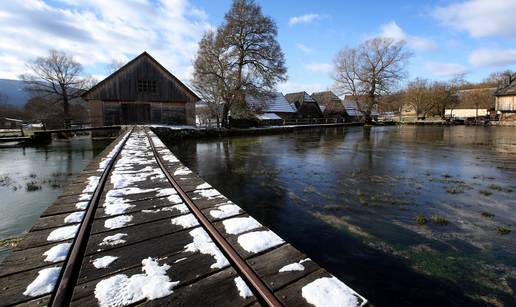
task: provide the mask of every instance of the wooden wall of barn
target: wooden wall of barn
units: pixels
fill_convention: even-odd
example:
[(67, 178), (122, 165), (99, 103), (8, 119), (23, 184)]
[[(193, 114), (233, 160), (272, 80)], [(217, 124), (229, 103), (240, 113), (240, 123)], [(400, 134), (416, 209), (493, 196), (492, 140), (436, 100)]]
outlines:
[(497, 97), (496, 98), (496, 110), (499, 111), (505, 111), (516, 112), (516, 96), (499, 96)]

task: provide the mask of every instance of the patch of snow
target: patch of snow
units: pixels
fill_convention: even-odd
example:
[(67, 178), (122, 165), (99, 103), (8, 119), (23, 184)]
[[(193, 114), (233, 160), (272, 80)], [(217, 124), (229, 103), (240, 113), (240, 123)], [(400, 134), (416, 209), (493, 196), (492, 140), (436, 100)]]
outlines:
[(187, 168), (182, 166), (177, 169), (176, 170), (174, 173), (175, 176), (188, 175), (192, 173), (192, 171), (191, 170)]
[(59, 241), (68, 239), (73, 238), (76, 234), (79, 228), (80, 224), (75, 224), (77, 225), (66, 226), (58, 228), (54, 230), (48, 235), (47, 240), (48, 241)]
[(181, 213), (186, 213), (190, 211), (188, 207), (183, 203), (180, 204), (178, 204), (171, 207), (176, 210), (177, 210)]
[(129, 204), (127, 199), (122, 198), (118, 197), (110, 197), (106, 196), (104, 203), (103, 202), (104, 212), (108, 215), (116, 215), (125, 213), (127, 210), (134, 207), (134, 205)]
[(187, 214), (177, 217), (176, 217), (171, 220), (172, 224), (181, 226), (184, 228), (190, 228), (199, 225), (199, 223), (195, 216), (192, 214)]
[(210, 215), (214, 218), (220, 219), (236, 215), (240, 213), (241, 208), (238, 206), (234, 204), (224, 204), (217, 206), (215, 210), (210, 210)]
[(299, 263), (295, 262), (297, 263), (292, 263), (282, 267), (283, 268), (280, 268), (278, 272), (282, 272), (297, 271), (304, 271), (305, 267), (300, 263)]
[(222, 268), (229, 265), (229, 262), (223, 254), (216, 245), (215, 245), (206, 231), (199, 227), (189, 232), (189, 233), (193, 238), (193, 242), (186, 245), (185, 247), (185, 251), (192, 252), (199, 252), (203, 254), (207, 254), (212, 256), (215, 258), (216, 262), (209, 267), (214, 268)]
[(131, 222), (133, 217), (130, 215), (120, 215), (122, 216), (113, 217), (115, 218), (106, 219), (104, 225), (105, 228), (112, 229), (120, 228), (124, 226), (128, 223)]
[(73, 223), (77, 223), (81, 222), (84, 216), (85, 212), (81, 211), (77, 212), (74, 212), (70, 214), (64, 218), (64, 223), (67, 224)]
[(48, 268), (38, 271), (38, 277), (28, 285), (26, 289), (23, 293), (23, 295), (33, 297), (38, 296), (52, 292), (54, 288), (60, 273), (61, 267), (51, 267), (53, 268)]
[(78, 200), (79, 201), (87, 201), (85, 200), (89, 201), (91, 199), (92, 195), (93, 194), (82, 193), (84, 194), (80, 194)]
[(205, 183), (202, 184), (197, 186), (195, 189), (197, 190), (202, 189), (211, 189), (212, 187), (211, 185), (205, 182)]
[(76, 209), (81, 210), (85, 210), (87, 208), (88, 204), (88, 202), (86, 201), (80, 201), (82, 202), (77, 202), (75, 205)]
[(177, 194), (174, 194), (169, 196), (168, 195), (167, 200), (170, 201), (172, 203), (182, 203), (182, 201), (181, 197)]
[(262, 225), (252, 217), (239, 217), (235, 218), (231, 218), (223, 221), (223, 224), (225, 228), (226, 233), (230, 234), (237, 235), (244, 232), (261, 227)]
[(93, 266), (98, 269), (105, 268), (106, 268), (113, 262), (117, 259), (119, 258), (115, 256), (102, 256), (104, 257), (94, 259), (92, 262)]
[(125, 233), (117, 233), (117, 234), (109, 236), (106, 236), (100, 244), (100, 246), (105, 246), (109, 245), (110, 246), (114, 246), (120, 244), (122, 244), (126, 242), (126, 240), (124, 239), (122, 239), (128, 235)]
[(334, 306), (338, 307), (351, 306), (358, 306), (358, 300), (353, 290), (339, 280), (335, 277), (322, 277), (306, 285), (302, 289), (302, 295), (308, 303), (315, 305), (316, 307), (323, 306)]
[(95, 190), (97, 186), (100, 179), (100, 176), (91, 176), (89, 177), (88, 178), (88, 185), (86, 186), (82, 192), (83, 193), (93, 193)]
[(117, 189), (113, 189), (109, 191), (106, 193), (106, 197), (115, 197), (129, 195), (139, 194), (144, 193), (153, 192), (158, 190), (157, 188), (145, 189), (138, 188), (134, 187), (130, 187), (130, 188)]
[(195, 190), (194, 193), (196, 193), (203, 197), (205, 197), (209, 199), (211, 199), (223, 197), (223, 195), (215, 189), (202, 190), (202, 189), (200, 190)]
[(282, 239), (273, 232), (269, 230), (264, 231), (257, 231), (244, 234), (238, 237), (238, 242), (245, 251), (253, 253), (257, 253), (270, 248), (278, 245), (284, 243), (284, 240)]
[(234, 280), (236, 286), (238, 290), (239, 294), (242, 298), (252, 297), (253, 295), (252, 291), (250, 289), (243, 279), (240, 277), (236, 277)]
[(157, 195), (155, 196), (158, 197), (172, 195), (177, 195), (177, 191), (173, 188), (163, 188), (165, 189), (160, 189)]
[(166, 161), (170, 163), (175, 163), (180, 162), (177, 158), (177, 157), (172, 154), (166, 154), (162, 155), (162, 158)]
[(63, 261), (65, 260), (69, 250), (71, 246), (71, 243), (61, 243), (51, 248), (44, 253), (42, 254), (47, 257), (43, 261), (50, 262), (56, 262)]
[(160, 266), (158, 262), (149, 257), (149, 258), (142, 260), (142, 274), (136, 274), (129, 277), (124, 274), (116, 275), (100, 281), (96, 286), (94, 292), (100, 306), (122, 306), (134, 303), (144, 299), (152, 300), (167, 296), (173, 293), (172, 289), (180, 282), (171, 282), (166, 272), (170, 267), (167, 263)]

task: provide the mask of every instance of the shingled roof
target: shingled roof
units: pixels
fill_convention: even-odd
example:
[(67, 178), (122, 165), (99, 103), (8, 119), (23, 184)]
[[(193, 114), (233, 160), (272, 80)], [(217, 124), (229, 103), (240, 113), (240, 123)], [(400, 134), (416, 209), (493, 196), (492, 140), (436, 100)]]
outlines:
[(315, 92), (311, 94), (311, 97), (316, 100), (320, 107), (326, 114), (331, 113), (339, 114), (345, 112), (344, 107), (340, 98), (336, 94), (331, 91), (325, 91), (321, 92)]
[(293, 113), (297, 111), (292, 107), (281, 92), (275, 92), (271, 98), (258, 98), (253, 96), (247, 95), (245, 99), (249, 107), (261, 112), (266, 113)]
[(511, 96), (516, 95), (516, 79), (506, 86), (499, 89), (495, 92), (495, 96)]

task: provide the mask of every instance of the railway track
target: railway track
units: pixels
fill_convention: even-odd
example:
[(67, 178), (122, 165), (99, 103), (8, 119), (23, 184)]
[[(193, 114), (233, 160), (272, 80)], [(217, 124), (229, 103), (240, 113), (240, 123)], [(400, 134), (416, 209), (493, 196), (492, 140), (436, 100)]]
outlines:
[[(123, 135), (103, 158), (87, 168), (82, 180), (65, 191), (65, 195), (47, 210), (22, 242), (21, 246), (0, 267), (0, 285), (6, 300), (0, 300), (0, 305), (18, 305), (80, 306), (91, 305), (111, 306), (134, 305), (197, 305), (201, 304), (246, 306), (256, 304), (265, 306), (304, 305), (326, 306), (328, 301), (339, 303), (348, 301), (346, 306), (364, 306), (367, 301), (253, 218), (184, 166), (154, 134), (145, 127), (133, 127)], [(49, 264), (41, 257), (62, 245), (69, 245), (65, 255)], [(48, 272), (58, 275), (55, 279), (48, 279)], [(62, 235), (71, 229), (74, 235)], [(18, 262), (20, 267), (12, 268)]]

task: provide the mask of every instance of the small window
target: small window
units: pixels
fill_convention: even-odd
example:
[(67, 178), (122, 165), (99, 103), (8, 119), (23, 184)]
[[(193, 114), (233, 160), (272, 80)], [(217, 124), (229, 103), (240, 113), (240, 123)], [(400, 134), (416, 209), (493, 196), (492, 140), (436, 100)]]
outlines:
[(153, 80), (138, 80), (137, 86), (138, 92), (144, 92), (155, 93), (157, 90), (157, 82)]

